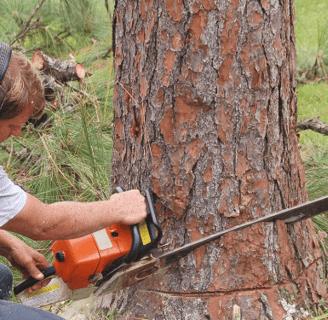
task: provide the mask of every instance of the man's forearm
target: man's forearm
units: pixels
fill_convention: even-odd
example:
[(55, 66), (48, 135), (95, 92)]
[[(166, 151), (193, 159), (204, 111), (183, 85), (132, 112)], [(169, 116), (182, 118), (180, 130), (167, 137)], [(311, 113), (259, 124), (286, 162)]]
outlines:
[(47, 219), (48, 224), (40, 222), (38, 223), (39, 229), (34, 231), (38, 240), (53, 239), (62, 239), (77, 238), (104, 228), (119, 221), (115, 214), (109, 212), (110, 203), (103, 201), (101, 202), (87, 203), (65, 202), (59, 202), (47, 206), (48, 210), (47, 217), (42, 216), (42, 213), (37, 214), (40, 220)]
[(145, 200), (136, 189), (120, 195), (116, 194), (112, 196), (110, 200), (91, 203), (60, 202), (49, 205), (43, 203), (31, 195), (28, 195), (26, 204), (23, 209), (18, 215), (3, 226), (3, 229), (16, 232), (36, 240), (45, 240), (50, 239), (55, 240), (62, 239), (77, 238), (104, 228), (116, 223), (121, 223), (129, 225), (141, 222), (146, 216), (146, 211)]

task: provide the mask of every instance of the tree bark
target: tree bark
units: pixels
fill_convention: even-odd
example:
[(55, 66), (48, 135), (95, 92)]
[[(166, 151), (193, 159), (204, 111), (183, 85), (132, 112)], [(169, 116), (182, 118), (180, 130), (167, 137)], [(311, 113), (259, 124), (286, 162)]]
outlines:
[[(304, 167), (299, 154), (297, 133), (296, 68), (293, 0), (224, 0), (220, 1), (208, 0), (121, 0), (116, 2), (115, 25), (115, 59), (116, 85), (114, 95), (115, 117), (114, 144), (112, 166), (112, 187), (121, 186), (127, 189), (152, 187), (155, 193), (157, 211), (164, 231), (163, 248), (170, 250), (213, 233), (270, 213), (307, 201)], [(118, 311), (128, 308), (120, 319), (232, 319), (233, 309), (240, 309), (243, 319), (286, 319), (287, 315), (298, 320), (319, 301), (327, 298), (325, 261), (311, 219), (287, 227), (284, 222), (258, 224), (238, 232), (228, 234), (221, 239), (197, 250), (178, 262), (166, 273), (116, 295), (108, 295), (99, 299), (99, 306), (114, 308)]]

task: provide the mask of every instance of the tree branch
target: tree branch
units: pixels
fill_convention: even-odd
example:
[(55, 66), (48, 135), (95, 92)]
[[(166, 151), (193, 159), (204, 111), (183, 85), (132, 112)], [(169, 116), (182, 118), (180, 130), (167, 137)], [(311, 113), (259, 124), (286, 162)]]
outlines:
[(32, 20), (36, 14), (38, 10), (39, 10), (46, 0), (41, 0), (41, 1), (35, 8), (33, 12), (28, 20), (25, 25), (14, 39), (10, 44), (12, 45), (14, 43), (18, 40), (24, 37), (27, 32), (31, 29), (30, 24)]
[(313, 131), (321, 134), (328, 135), (328, 125), (316, 118), (311, 118), (313, 119), (306, 119), (297, 123), (297, 129), (298, 131), (307, 130), (309, 129)]

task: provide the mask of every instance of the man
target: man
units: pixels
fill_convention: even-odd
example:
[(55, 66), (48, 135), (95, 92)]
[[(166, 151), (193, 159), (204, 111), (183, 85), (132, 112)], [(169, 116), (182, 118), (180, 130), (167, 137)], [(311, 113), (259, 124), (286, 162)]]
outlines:
[[(43, 275), (39, 270), (48, 266), (46, 259), (39, 253), (5, 231), (12, 231), (36, 240), (52, 240), (77, 238), (91, 233), (116, 223), (131, 225), (142, 222), (146, 216), (146, 207), (145, 200), (138, 190), (132, 190), (112, 196), (109, 201), (102, 201), (90, 203), (58, 202), (49, 205), (45, 204), (23, 190), (12, 182), (0, 165), (0, 254), (4, 256), (25, 276), (31, 276), (38, 280), (43, 280)], [(0, 143), (12, 136), (18, 136), (21, 132), (21, 127), (29, 118), (37, 118), (42, 114), (45, 102), (42, 84), (40, 79), (28, 60), (11, 50), (10, 46), (4, 43), (0, 43)], [(0, 319), (41, 319), (58, 319), (58, 317), (47, 313), (38, 315), (39, 310), (7, 302), (0, 301)], [(0, 264), (0, 299), (9, 300), (12, 283), (12, 275), (8, 268)], [(48, 284), (50, 280), (46, 280), (37, 284), (27, 291), (31, 292)], [(27, 312), (26, 308), (33, 311)]]

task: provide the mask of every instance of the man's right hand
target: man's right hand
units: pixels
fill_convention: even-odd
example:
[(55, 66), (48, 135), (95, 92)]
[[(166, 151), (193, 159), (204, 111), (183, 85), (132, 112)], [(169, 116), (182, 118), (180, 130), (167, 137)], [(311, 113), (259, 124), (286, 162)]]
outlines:
[(141, 195), (140, 190), (135, 189), (124, 192), (113, 194), (110, 199), (111, 205), (111, 209), (117, 216), (117, 220), (121, 223), (127, 225), (132, 225), (140, 223), (144, 221), (147, 216), (146, 199)]

